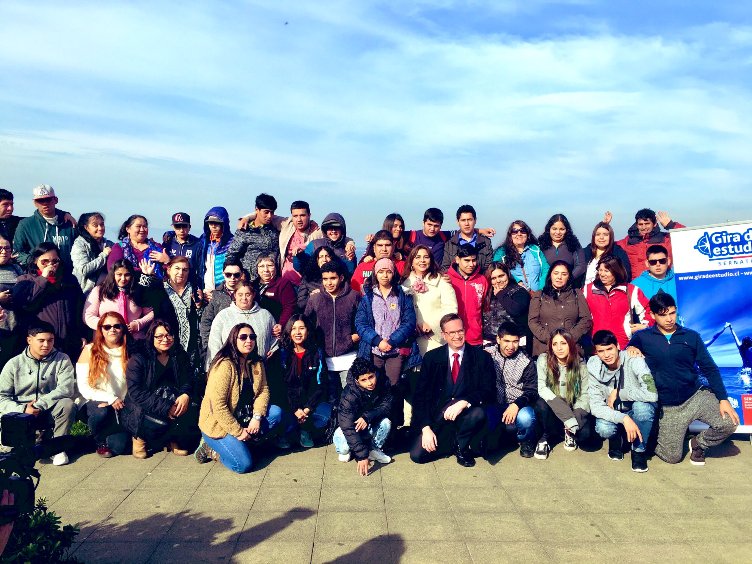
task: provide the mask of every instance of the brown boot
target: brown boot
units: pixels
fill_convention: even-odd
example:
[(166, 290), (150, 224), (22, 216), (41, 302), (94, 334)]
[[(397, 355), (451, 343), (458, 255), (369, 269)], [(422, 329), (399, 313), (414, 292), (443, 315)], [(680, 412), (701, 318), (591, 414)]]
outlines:
[(146, 441), (137, 437), (133, 437), (132, 442), (132, 454), (134, 458), (141, 459), (146, 459), (148, 456)]
[(178, 456), (187, 456), (190, 454), (188, 450), (182, 449), (176, 441), (169, 442), (168, 451), (172, 451), (172, 453)]

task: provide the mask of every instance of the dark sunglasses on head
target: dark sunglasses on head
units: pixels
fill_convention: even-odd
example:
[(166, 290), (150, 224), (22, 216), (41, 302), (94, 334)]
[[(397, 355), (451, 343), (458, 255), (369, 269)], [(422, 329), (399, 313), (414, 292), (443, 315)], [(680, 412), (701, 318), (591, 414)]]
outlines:
[(225, 272), (223, 277), (230, 279), (238, 279), (243, 275), (239, 272)]
[(525, 229), (519, 228), (515, 228), (510, 231), (511, 234), (527, 234), (527, 230)]
[(668, 260), (667, 258), (663, 258), (659, 259), (649, 259), (648, 261), (649, 265), (654, 266), (658, 264), (665, 265), (667, 264)]
[(106, 331), (109, 331), (113, 329), (120, 331), (122, 331), (125, 327), (124, 325), (119, 323), (114, 323), (116, 324), (104, 324), (102, 325), (102, 329)]
[(251, 340), (256, 340), (256, 335), (254, 334), (238, 334), (238, 339), (242, 341)]

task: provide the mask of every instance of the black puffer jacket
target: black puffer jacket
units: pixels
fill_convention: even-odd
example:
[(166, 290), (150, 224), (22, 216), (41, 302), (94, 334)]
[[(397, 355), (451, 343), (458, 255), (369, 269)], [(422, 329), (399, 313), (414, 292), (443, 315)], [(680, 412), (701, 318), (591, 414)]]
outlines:
[(368, 391), (361, 387), (349, 373), (347, 377), (347, 382), (341, 397), (338, 412), (338, 423), (344, 434), (353, 457), (358, 461), (367, 459), (370, 451), (370, 435), (367, 429), (360, 432), (355, 431), (355, 421), (362, 417), (372, 426), (376, 425), (390, 413), (392, 406), (392, 398), (391, 387), (385, 375), (377, 371), (378, 378), (376, 388), (372, 391)]
[(318, 349), (306, 350), (302, 359), (302, 372), (297, 374), (297, 359), (292, 349), (286, 347), (281, 350), (280, 358), (283, 378), (285, 382), (288, 402), (290, 410), (294, 412), (298, 409), (307, 408), (313, 412), (317, 405), (326, 399), (329, 379), (326, 363), (322, 351)]
[(160, 419), (166, 419), (173, 402), (159, 397), (154, 393), (159, 387), (168, 385), (176, 388), (177, 395), (188, 394), (194, 401), (194, 380), (188, 356), (176, 342), (170, 350), (171, 361), (160, 382), (156, 381), (155, 367), (158, 361), (153, 347), (148, 347), (145, 351), (134, 354), (128, 361), (126, 369), (126, 379), (128, 392), (124, 401), (124, 406), (120, 413), (121, 423), (133, 436), (139, 436), (139, 429), (146, 414), (150, 415)]

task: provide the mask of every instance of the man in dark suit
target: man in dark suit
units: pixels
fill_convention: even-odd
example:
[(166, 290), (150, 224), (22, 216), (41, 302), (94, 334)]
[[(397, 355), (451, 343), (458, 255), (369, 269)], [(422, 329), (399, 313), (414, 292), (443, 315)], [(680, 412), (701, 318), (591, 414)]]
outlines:
[(424, 463), (451, 452), (455, 454), (460, 465), (468, 467), (474, 466), (475, 462), (469, 448), (471, 440), (484, 429), (486, 419), (484, 405), (493, 400), (494, 394), (495, 374), (490, 356), (479, 347), (466, 344), (462, 319), (455, 313), (442, 316), (440, 327), (447, 344), (425, 354), (413, 399), (413, 409), (412, 424), (420, 431), (410, 452), (411, 459), (418, 463)]

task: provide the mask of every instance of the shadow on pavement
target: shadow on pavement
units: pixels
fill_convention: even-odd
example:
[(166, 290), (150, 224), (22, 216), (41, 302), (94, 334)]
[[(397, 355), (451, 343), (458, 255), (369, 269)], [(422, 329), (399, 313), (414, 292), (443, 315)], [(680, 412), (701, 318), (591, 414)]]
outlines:
[(387, 534), (367, 541), (355, 549), (348, 553), (328, 562), (332, 564), (348, 564), (356, 562), (379, 562), (379, 564), (398, 564), (400, 561), (405, 551), (405, 543), (402, 537), (396, 534)]

